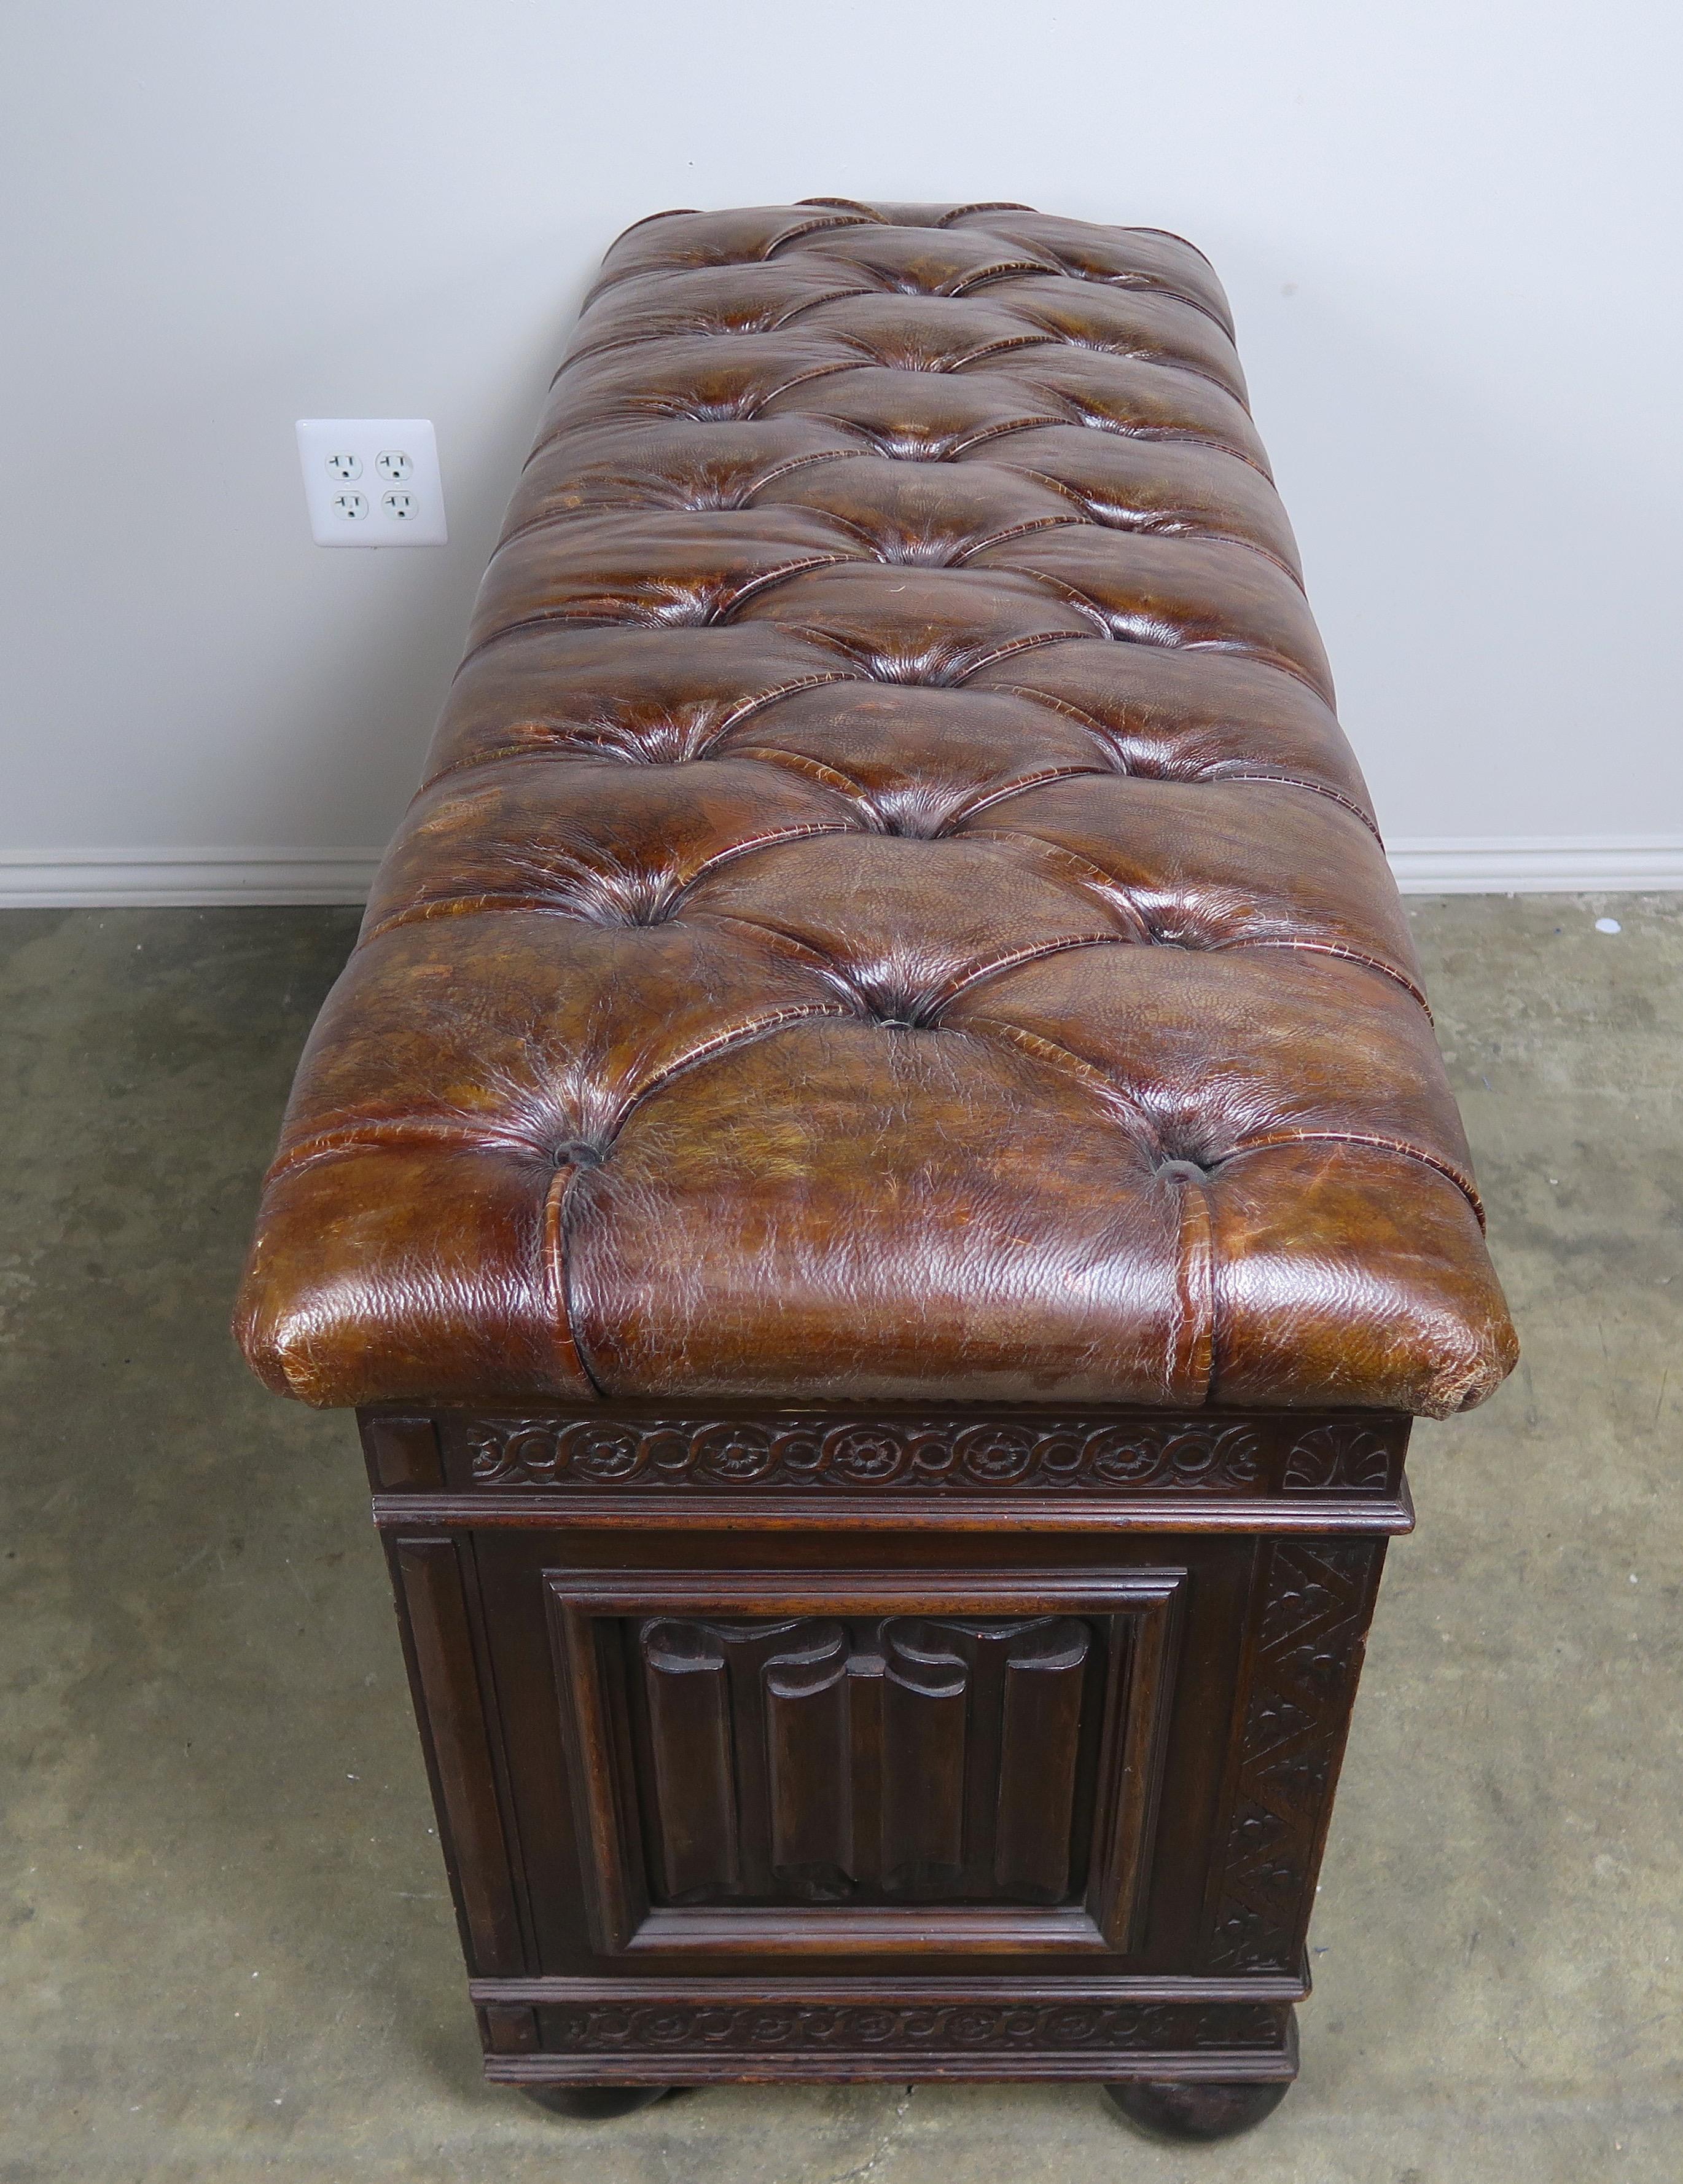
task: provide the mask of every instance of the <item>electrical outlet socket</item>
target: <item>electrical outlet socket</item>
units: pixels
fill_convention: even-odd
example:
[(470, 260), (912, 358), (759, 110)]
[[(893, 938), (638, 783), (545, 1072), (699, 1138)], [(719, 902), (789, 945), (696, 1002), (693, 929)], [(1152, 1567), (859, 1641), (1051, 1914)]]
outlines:
[(434, 427), (429, 421), (412, 419), (298, 420), (296, 431), (314, 541), (321, 546), (366, 548), (444, 544), (448, 536)]

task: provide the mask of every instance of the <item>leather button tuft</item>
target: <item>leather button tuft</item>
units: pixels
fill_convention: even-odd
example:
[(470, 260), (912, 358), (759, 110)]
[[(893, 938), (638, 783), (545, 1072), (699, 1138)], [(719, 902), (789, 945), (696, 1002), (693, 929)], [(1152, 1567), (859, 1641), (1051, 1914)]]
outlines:
[(873, 995), (867, 991), (862, 997), (866, 1020), (882, 1028), (920, 1029), (930, 1028), (932, 1017), (939, 1005), (938, 998), (922, 999), (902, 992)]
[(660, 877), (645, 877), (640, 885), (634, 880), (611, 891), (596, 887), (572, 906), (574, 913), (597, 925), (607, 928), (648, 928), (667, 922), (673, 916), (673, 905)]

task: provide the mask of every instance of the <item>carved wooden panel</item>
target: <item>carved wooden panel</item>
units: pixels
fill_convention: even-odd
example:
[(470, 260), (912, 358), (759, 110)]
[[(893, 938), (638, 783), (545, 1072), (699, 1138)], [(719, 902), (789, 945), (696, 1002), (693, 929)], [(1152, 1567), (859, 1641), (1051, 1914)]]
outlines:
[(1234, 1725), (1223, 1804), (1229, 1831), (1212, 1873), (1207, 1963), (1219, 1970), (1295, 1970), (1300, 1958), (1385, 1548), (1383, 1540), (1351, 1544), (1271, 1542), (1262, 1548), (1247, 1669)]
[(856, 1617), (724, 1622), (660, 1618), (624, 1624), (621, 1636), (638, 1663), (646, 1744), (641, 1816), (656, 1852), (657, 1899), (676, 1903), (754, 1899), (834, 1903), (912, 1900), (1063, 1902), (1080, 1874), (1073, 1840), (1078, 1774), (1084, 1774), (1089, 1825), (1105, 1641), (1099, 1624), (1070, 1617), (985, 1618)]
[(1401, 1470), (1408, 1421), (1369, 1414), (1048, 1414), (1006, 1406), (872, 1416), (724, 1403), (705, 1411), (605, 1402), (594, 1409), (370, 1410), (362, 1422), (491, 2073), (523, 2084), (861, 2078), (1290, 2075), (1307, 1922), (1385, 1539), (1413, 1522)]
[(549, 1571), (548, 1580), (566, 1737), (597, 1936), (602, 1948), (1123, 1947), (1149, 1847), (1171, 1673), (1172, 1616), (1183, 1572), (1135, 1569), (1123, 1573), (972, 1573), (944, 1580), (901, 1574)]

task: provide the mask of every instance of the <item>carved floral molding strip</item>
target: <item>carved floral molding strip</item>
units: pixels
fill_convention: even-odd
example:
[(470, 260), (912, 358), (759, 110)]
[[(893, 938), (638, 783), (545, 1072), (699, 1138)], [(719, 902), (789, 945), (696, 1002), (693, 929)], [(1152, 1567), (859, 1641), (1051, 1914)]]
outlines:
[[(1094, 1489), (1250, 1491), (1268, 1486), (1262, 1438), (1252, 1424), (1141, 1421), (1095, 1425), (1089, 1419), (955, 1424), (951, 1419), (842, 1422), (818, 1415), (759, 1423), (742, 1420), (527, 1420), (476, 1427), (469, 1435), (473, 1484), (482, 1485), (625, 1485), (989, 1490)], [(1389, 1482), (1390, 1458), (1380, 1435), (1363, 1426), (1318, 1425), (1290, 1447), (1279, 1482), (1285, 1492), (1381, 1491)]]
[(660, 2003), (649, 2007), (568, 2008), (543, 2013), (547, 2044), (563, 2053), (612, 2053), (673, 2047), (738, 2051), (825, 2048), (922, 2051), (1009, 2049), (1060, 2052), (1094, 2048), (1124, 2052), (1157, 2048), (1190, 2050), (1279, 2046), (1278, 2012), (1263, 2005), (1108, 2004), (1013, 2004), (689, 2007)]

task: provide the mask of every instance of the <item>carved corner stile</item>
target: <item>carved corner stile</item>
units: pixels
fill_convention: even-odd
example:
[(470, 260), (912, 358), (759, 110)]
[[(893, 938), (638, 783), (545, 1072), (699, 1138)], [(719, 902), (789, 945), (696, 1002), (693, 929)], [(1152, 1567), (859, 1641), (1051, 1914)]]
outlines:
[(1353, 1542), (1269, 1540), (1261, 1544), (1242, 1682), (1234, 1724), (1222, 1807), (1228, 1829), (1213, 1862), (1207, 1911), (1206, 1961), (1214, 1971), (1292, 1970), (1300, 1960), (1386, 1543), (1383, 1538)]

